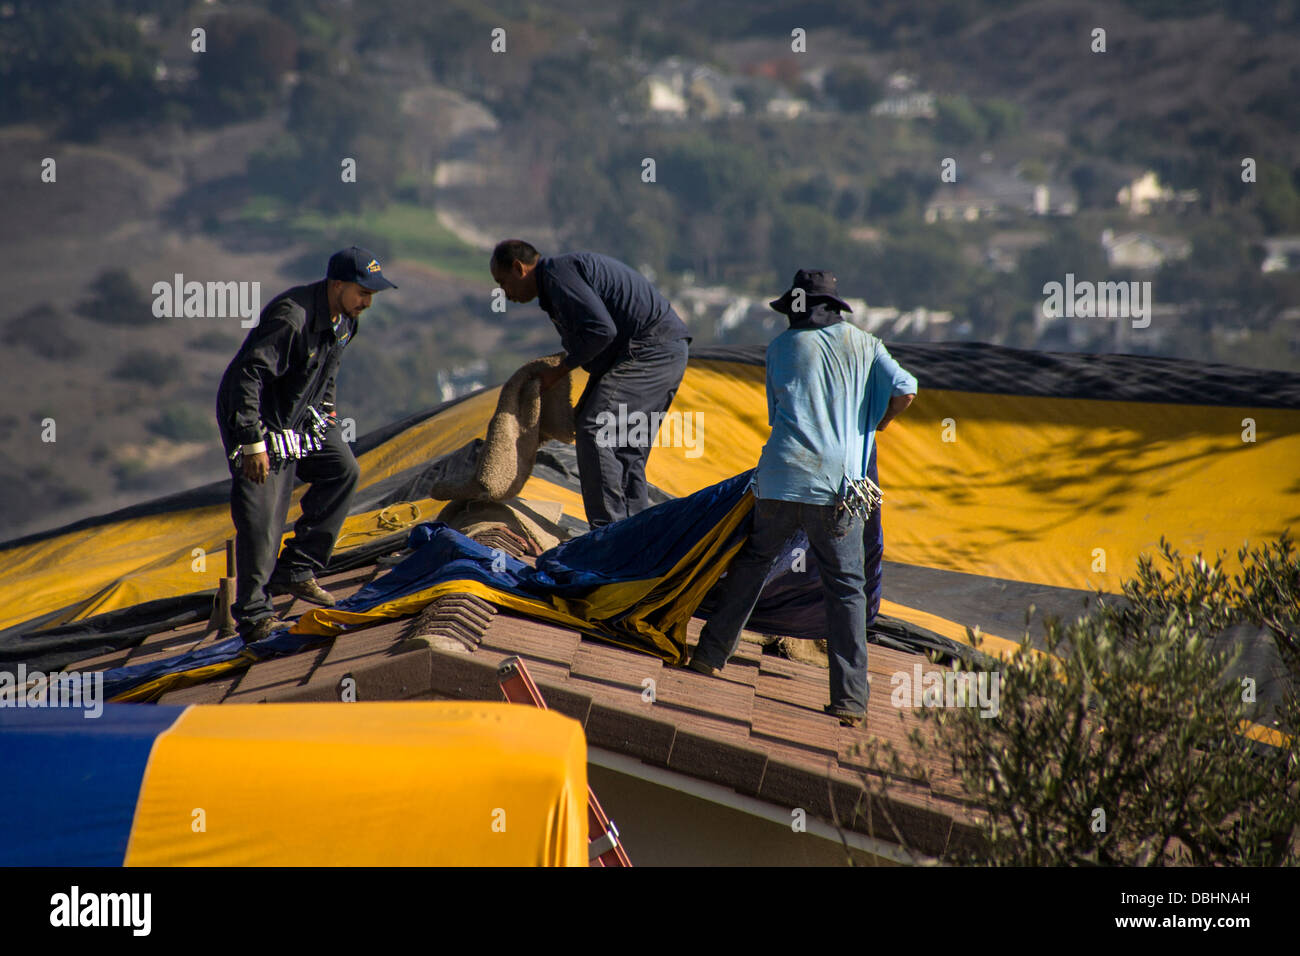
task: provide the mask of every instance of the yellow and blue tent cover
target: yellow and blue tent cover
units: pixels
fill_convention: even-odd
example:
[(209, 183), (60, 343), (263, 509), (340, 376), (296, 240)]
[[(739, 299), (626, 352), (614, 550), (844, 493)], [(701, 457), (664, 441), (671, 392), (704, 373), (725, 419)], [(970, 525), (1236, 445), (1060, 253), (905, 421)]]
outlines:
[(10, 770), (0, 785), (0, 866), (287, 866), (588, 865), (586, 743), (580, 724), (556, 712), (502, 703), (462, 702), (173, 706), (108, 705), (98, 717), (74, 708), (0, 708), (0, 764)]
[[(1143, 356), (1030, 352), (972, 343), (891, 346), (892, 353), (921, 383), (917, 402), (877, 441), (885, 534), (883, 618), (904, 630), (872, 637), (917, 649), (939, 640), (966, 645), (966, 627), (980, 627), (994, 653), (1007, 651), (1026, 627), (1026, 610), (1072, 617), (1099, 591), (1114, 594), (1164, 536), (1185, 553), (1226, 551), (1231, 572), (1237, 549), (1300, 523), (1300, 375)], [(137, 643), (147, 635), (205, 618), (224, 563), (216, 556), (230, 531), (228, 480), (0, 545), (0, 663), (22, 661), (46, 671)], [(499, 390), (489, 388), (370, 432), (354, 445), (363, 476), (330, 571), (371, 564), (377, 555), (401, 546), (412, 525), (435, 515), (441, 504), (423, 496), (431, 463), (484, 435)], [(655, 447), (646, 468), (657, 499), (685, 498), (723, 484), (753, 468), (768, 433), (762, 348), (695, 349), (672, 411), (699, 417), (700, 448)], [(571, 448), (545, 445), (522, 497), (559, 503), (575, 530), (585, 527)], [(312, 613), (297, 624), (299, 639), (350, 625)], [(557, 593), (546, 601), (553, 610), (583, 611), (589, 597)], [(1267, 648), (1255, 642), (1245, 649), (1252, 673), (1268, 673)], [(614, 637), (642, 642), (654, 653), (659, 639), (633, 626)], [(413, 594), (449, 582), (425, 579)], [(726, 559), (727, 542), (714, 540), (717, 558)], [(685, 590), (661, 607), (681, 608)], [(210, 556), (204, 568), (195, 564), (195, 549)], [(597, 606), (598, 630), (612, 630)], [(624, 580), (600, 595), (618, 597)]]

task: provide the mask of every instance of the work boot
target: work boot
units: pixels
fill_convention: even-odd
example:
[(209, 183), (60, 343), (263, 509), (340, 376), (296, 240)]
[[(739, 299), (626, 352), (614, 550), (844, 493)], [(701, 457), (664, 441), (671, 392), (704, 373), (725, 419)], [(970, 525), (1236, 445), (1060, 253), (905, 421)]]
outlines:
[(250, 629), (242, 636), (246, 646), (269, 637), (277, 630), (290, 626), (288, 622), (275, 615), (271, 615), (255, 621)]
[(314, 577), (300, 581), (272, 582), (268, 585), (268, 590), (274, 595), (289, 594), (314, 604), (326, 607), (332, 607), (337, 603), (332, 595), (321, 587)]
[(692, 654), (692, 657), (686, 666), (687, 668), (711, 677), (721, 676), (721, 669), (712, 666), (702, 659)]
[(850, 727), (855, 727), (862, 723), (865, 717), (865, 714), (828, 704), (823, 707), (826, 713), (839, 719), (841, 726)]

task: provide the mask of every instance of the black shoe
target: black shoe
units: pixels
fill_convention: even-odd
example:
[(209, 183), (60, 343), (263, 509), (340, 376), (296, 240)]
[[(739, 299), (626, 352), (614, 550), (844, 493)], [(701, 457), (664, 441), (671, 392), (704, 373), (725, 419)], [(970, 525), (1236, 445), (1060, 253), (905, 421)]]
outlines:
[(316, 605), (327, 607), (334, 607), (336, 602), (332, 595), (323, 589), (313, 577), (301, 581), (273, 582), (268, 585), (269, 592), (274, 595), (289, 594)]
[(289, 627), (290, 623), (274, 615), (258, 619), (242, 637), (246, 646), (269, 637), (278, 630)]
[(714, 667), (703, 660), (693, 655), (691, 659), (686, 665), (687, 668), (711, 677), (718, 677), (721, 673), (721, 669)]
[(850, 727), (855, 727), (862, 723), (865, 718), (865, 714), (828, 704), (823, 707), (826, 713), (839, 719), (841, 726)]

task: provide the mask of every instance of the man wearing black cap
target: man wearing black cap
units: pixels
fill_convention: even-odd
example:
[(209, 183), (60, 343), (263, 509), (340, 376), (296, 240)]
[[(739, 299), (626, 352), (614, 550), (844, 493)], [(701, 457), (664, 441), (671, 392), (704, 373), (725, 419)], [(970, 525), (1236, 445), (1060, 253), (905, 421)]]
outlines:
[[(329, 260), (326, 279), (284, 291), (267, 305), (222, 377), (217, 402), (218, 424), (232, 471), (231, 509), (236, 531), (236, 597), (233, 612), (246, 644), (266, 637), (285, 623), (274, 616), (271, 595), (286, 593), (330, 607), (335, 601), (315, 580), (315, 574), (328, 562), (359, 477), (359, 468), (348, 444), (341, 439), (334, 408), (335, 380), (344, 347), (356, 333), (360, 314), (369, 306), (373, 292), (396, 287), (384, 277), (379, 262), (370, 252), (355, 246), (335, 253)], [(301, 500), (302, 514), (282, 552), (279, 547), (296, 479), (310, 484)]]
[[(880, 593), (879, 564), (883, 549), (878, 500), (865, 507), (875, 479), (874, 434), (910, 405), (917, 391), (917, 380), (897, 364), (879, 340), (842, 319), (852, 309), (838, 296), (836, 277), (829, 272), (799, 270), (789, 291), (769, 305), (786, 316), (791, 327), (770, 343), (765, 361), (770, 433), (753, 478), (755, 501), (752, 531), (719, 587), (717, 610), (709, 617), (689, 667), (714, 676), (736, 650), (741, 632), (759, 598), (768, 572), (795, 531), (804, 530), (820, 573), (825, 601), (831, 702), (824, 709), (850, 727), (864, 719), (868, 697), (866, 627), (870, 602), (878, 608)], [(864, 559), (864, 536), (871, 555)]]
[[(575, 408), (576, 454), (588, 526), (595, 529), (647, 509), (649, 505), (644, 466), (657, 435), (630, 427), (610, 427), (616, 422), (656, 421), (670, 407), (688, 364), (689, 331), (668, 302), (643, 275), (622, 262), (590, 251), (543, 258), (532, 245), (521, 240), (507, 240), (497, 244), (490, 261), (490, 273), (511, 301), (522, 303), (536, 298), (559, 332), (566, 353), (558, 367), (540, 377), (545, 391), (576, 366), (588, 371), (588, 383)], [(610, 440), (611, 433), (621, 433), (620, 439)]]

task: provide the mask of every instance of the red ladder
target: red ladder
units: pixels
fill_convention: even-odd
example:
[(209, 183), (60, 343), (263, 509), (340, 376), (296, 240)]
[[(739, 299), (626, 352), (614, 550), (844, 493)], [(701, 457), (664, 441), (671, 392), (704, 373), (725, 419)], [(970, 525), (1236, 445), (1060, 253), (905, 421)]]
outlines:
[[(595, 794), (589, 786), (588, 791), (589, 859), (592, 867), (628, 867), (632, 865), (620, 842), (617, 828), (604, 812)], [(548, 708), (524, 663), (520, 658), (512, 656), (501, 662), (497, 671), (498, 681), (507, 702), (530, 705), (544, 710)]]

